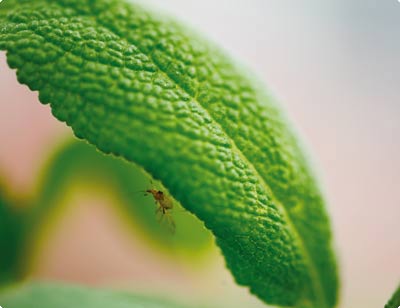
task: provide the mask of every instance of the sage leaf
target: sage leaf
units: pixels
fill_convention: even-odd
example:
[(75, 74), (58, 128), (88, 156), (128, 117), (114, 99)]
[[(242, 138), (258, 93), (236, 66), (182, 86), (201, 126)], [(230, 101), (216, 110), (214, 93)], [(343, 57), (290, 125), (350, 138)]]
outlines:
[(1, 184), (0, 186), (0, 263), (0, 286), (14, 281), (20, 277), (20, 270), (18, 264), (18, 257), (22, 248), (22, 227), (21, 218), (14, 202), (11, 202), (7, 195), (5, 190)]
[(76, 136), (96, 145), (101, 151), (122, 157), (141, 166), (156, 179), (160, 180), (176, 200), (197, 216), (214, 235), (225, 257), (227, 265), (238, 283), (249, 287), (253, 293), (269, 304), (296, 307), (334, 307), (337, 301), (338, 277), (330, 226), (321, 192), (297, 138), (280, 108), (259, 83), (217, 48), (175, 21), (137, 5), (120, 0), (35, 0), (5, 0), (0, 5), (0, 50), (6, 50), (9, 67), (17, 69), (18, 81), (39, 92), (40, 102), (51, 105), (54, 116), (71, 126)]
[(114, 291), (88, 288), (79, 286), (58, 284), (54, 283), (38, 283), (36, 282), (10, 289), (0, 294), (0, 303), (3, 307), (18, 308), (30, 308), (34, 307), (47, 308), (68, 308), (72, 307), (91, 308), (181, 308), (186, 307), (164, 299), (154, 299), (132, 294)]

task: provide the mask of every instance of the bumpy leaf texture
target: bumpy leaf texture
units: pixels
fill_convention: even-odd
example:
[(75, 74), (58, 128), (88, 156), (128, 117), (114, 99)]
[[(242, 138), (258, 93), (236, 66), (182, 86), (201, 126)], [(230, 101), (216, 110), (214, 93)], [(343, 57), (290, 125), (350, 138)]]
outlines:
[(88, 308), (183, 308), (184, 306), (173, 303), (164, 299), (151, 299), (141, 296), (120, 292), (105, 290), (92, 289), (76, 286), (53, 284), (48, 284), (34, 283), (27, 285), (21, 286), (15, 289), (11, 289), (4, 293), (0, 294), (0, 303), (3, 307), (20, 308), (30, 308), (34, 307), (47, 308), (69, 308), (73, 307)]
[(335, 257), (332, 250), (330, 225), (326, 213), (322, 196), (302, 150), (279, 107), (258, 83), (215, 47), (177, 23), (137, 5), (117, 0), (17, 0), (5, 0), (0, 6), (0, 49), (8, 51), (8, 62), (11, 68), (16, 68), (19, 81), (38, 91), (42, 103), (50, 103), (54, 116), (70, 125), (77, 136), (97, 146), (101, 151), (123, 157), (142, 166), (165, 185), (173, 196), (187, 209), (197, 215), (213, 233), (237, 282), (250, 287), (251, 292), (270, 304), (297, 307), (334, 307), (337, 300), (338, 281)]

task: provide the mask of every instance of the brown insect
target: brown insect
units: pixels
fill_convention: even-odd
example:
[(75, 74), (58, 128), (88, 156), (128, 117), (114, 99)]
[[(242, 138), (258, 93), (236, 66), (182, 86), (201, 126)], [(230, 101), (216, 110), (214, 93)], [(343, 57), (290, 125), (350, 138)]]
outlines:
[(149, 194), (153, 196), (155, 203), (157, 206), (156, 210), (156, 214), (157, 214), (161, 215), (159, 219), (160, 224), (162, 222), (164, 218), (171, 232), (174, 233), (176, 228), (175, 223), (170, 212), (171, 211), (173, 207), (173, 203), (171, 199), (162, 191), (152, 188), (153, 189), (148, 189), (143, 192), (145, 196), (149, 195)]

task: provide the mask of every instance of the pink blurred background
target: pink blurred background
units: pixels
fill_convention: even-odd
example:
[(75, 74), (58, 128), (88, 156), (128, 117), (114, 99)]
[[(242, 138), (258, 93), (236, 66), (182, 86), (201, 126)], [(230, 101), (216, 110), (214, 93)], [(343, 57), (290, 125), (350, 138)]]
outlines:
[[(382, 307), (400, 280), (400, 96), (399, 91), (400, 69), (400, 3), (394, 0), (380, 1), (350, 1), (224, 0), (216, 1), (152, 0), (148, 2), (178, 17), (221, 45), (236, 58), (251, 67), (264, 81), (285, 107), (308, 145), (323, 179), (329, 202), (329, 210), (333, 223), (337, 249), (341, 265), (342, 290), (340, 307), (358, 307), (369, 308)], [(165, 294), (180, 292), (188, 297), (207, 298), (237, 307), (264, 307), (261, 303), (249, 295), (246, 289), (235, 286), (220, 256), (215, 257), (200, 271), (186, 266), (178, 267), (130, 235), (109, 208), (107, 197), (76, 192), (68, 202), (72, 205), (35, 257), (32, 276), (36, 277), (91, 284), (119, 286), (145, 292), (150, 288)], [(4, 54), (0, 53), (0, 146), (0, 172), (5, 175), (9, 188), (16, 192), (29, 192), (35, 182), (39, 169), (53, 146), (71, 134), (70, 130), (51, 116), (49, 108), (38, 103), (37, 94), (18, 84), (14, 72), (8, 69)], [(220, 294), (230, 294), (223, 299), (217, 299)]]

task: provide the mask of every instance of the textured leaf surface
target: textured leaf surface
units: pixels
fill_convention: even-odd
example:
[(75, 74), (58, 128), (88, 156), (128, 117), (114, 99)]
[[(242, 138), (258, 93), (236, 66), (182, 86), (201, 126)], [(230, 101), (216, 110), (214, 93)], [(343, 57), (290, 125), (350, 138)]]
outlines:
[(385, 306), (385, 308), (396, 308), (400, 307), (400, 286), (399, 286), (395, 293), (394, 293), (392, 297), (389, 301)]
[(0, 304), (2, 307), (17, 308), (31, 308), (35, 307), (46, 308), (69, 308), (73, 307), (88, 308), (181, 308), (186, 307), (164, 300), (159, 300), (146, 298), (141, 296), (133, 295), (126, 293), (102, 290), (91, 289), (82, 287), (52, 284), (43, 284), (37, 283), (23, 286), (16, 289), (12, 289), (0, 295)]
[(337, 299), (337, 276), (335, 259), (332, 252), (330, 227), (324, 207), (324, 202), (303, 153), (280, 110), (262, 88), (227, 59), (225, 55), (203, 40), (174, 22), (147, 11), (136, 5), (114, 0), (47, 0), (27, 1), (5, 0), (0, 6), (0, 49), (8, 50), (8, 64), (16, 69), (19, 81), (38, 91), (42, 103), (50, 103), (54, 115), (72, 127), (76, 135), (96, 145), (100, 150), (123, 157), (142, 166), (151, 174), (162, 182), (182, 205), (198, 216), (215, 235), (229, 267), (238, 283), (249, 286), (252, 292), (269, 303), (285, 306), (310, 307), (334, 307)]

